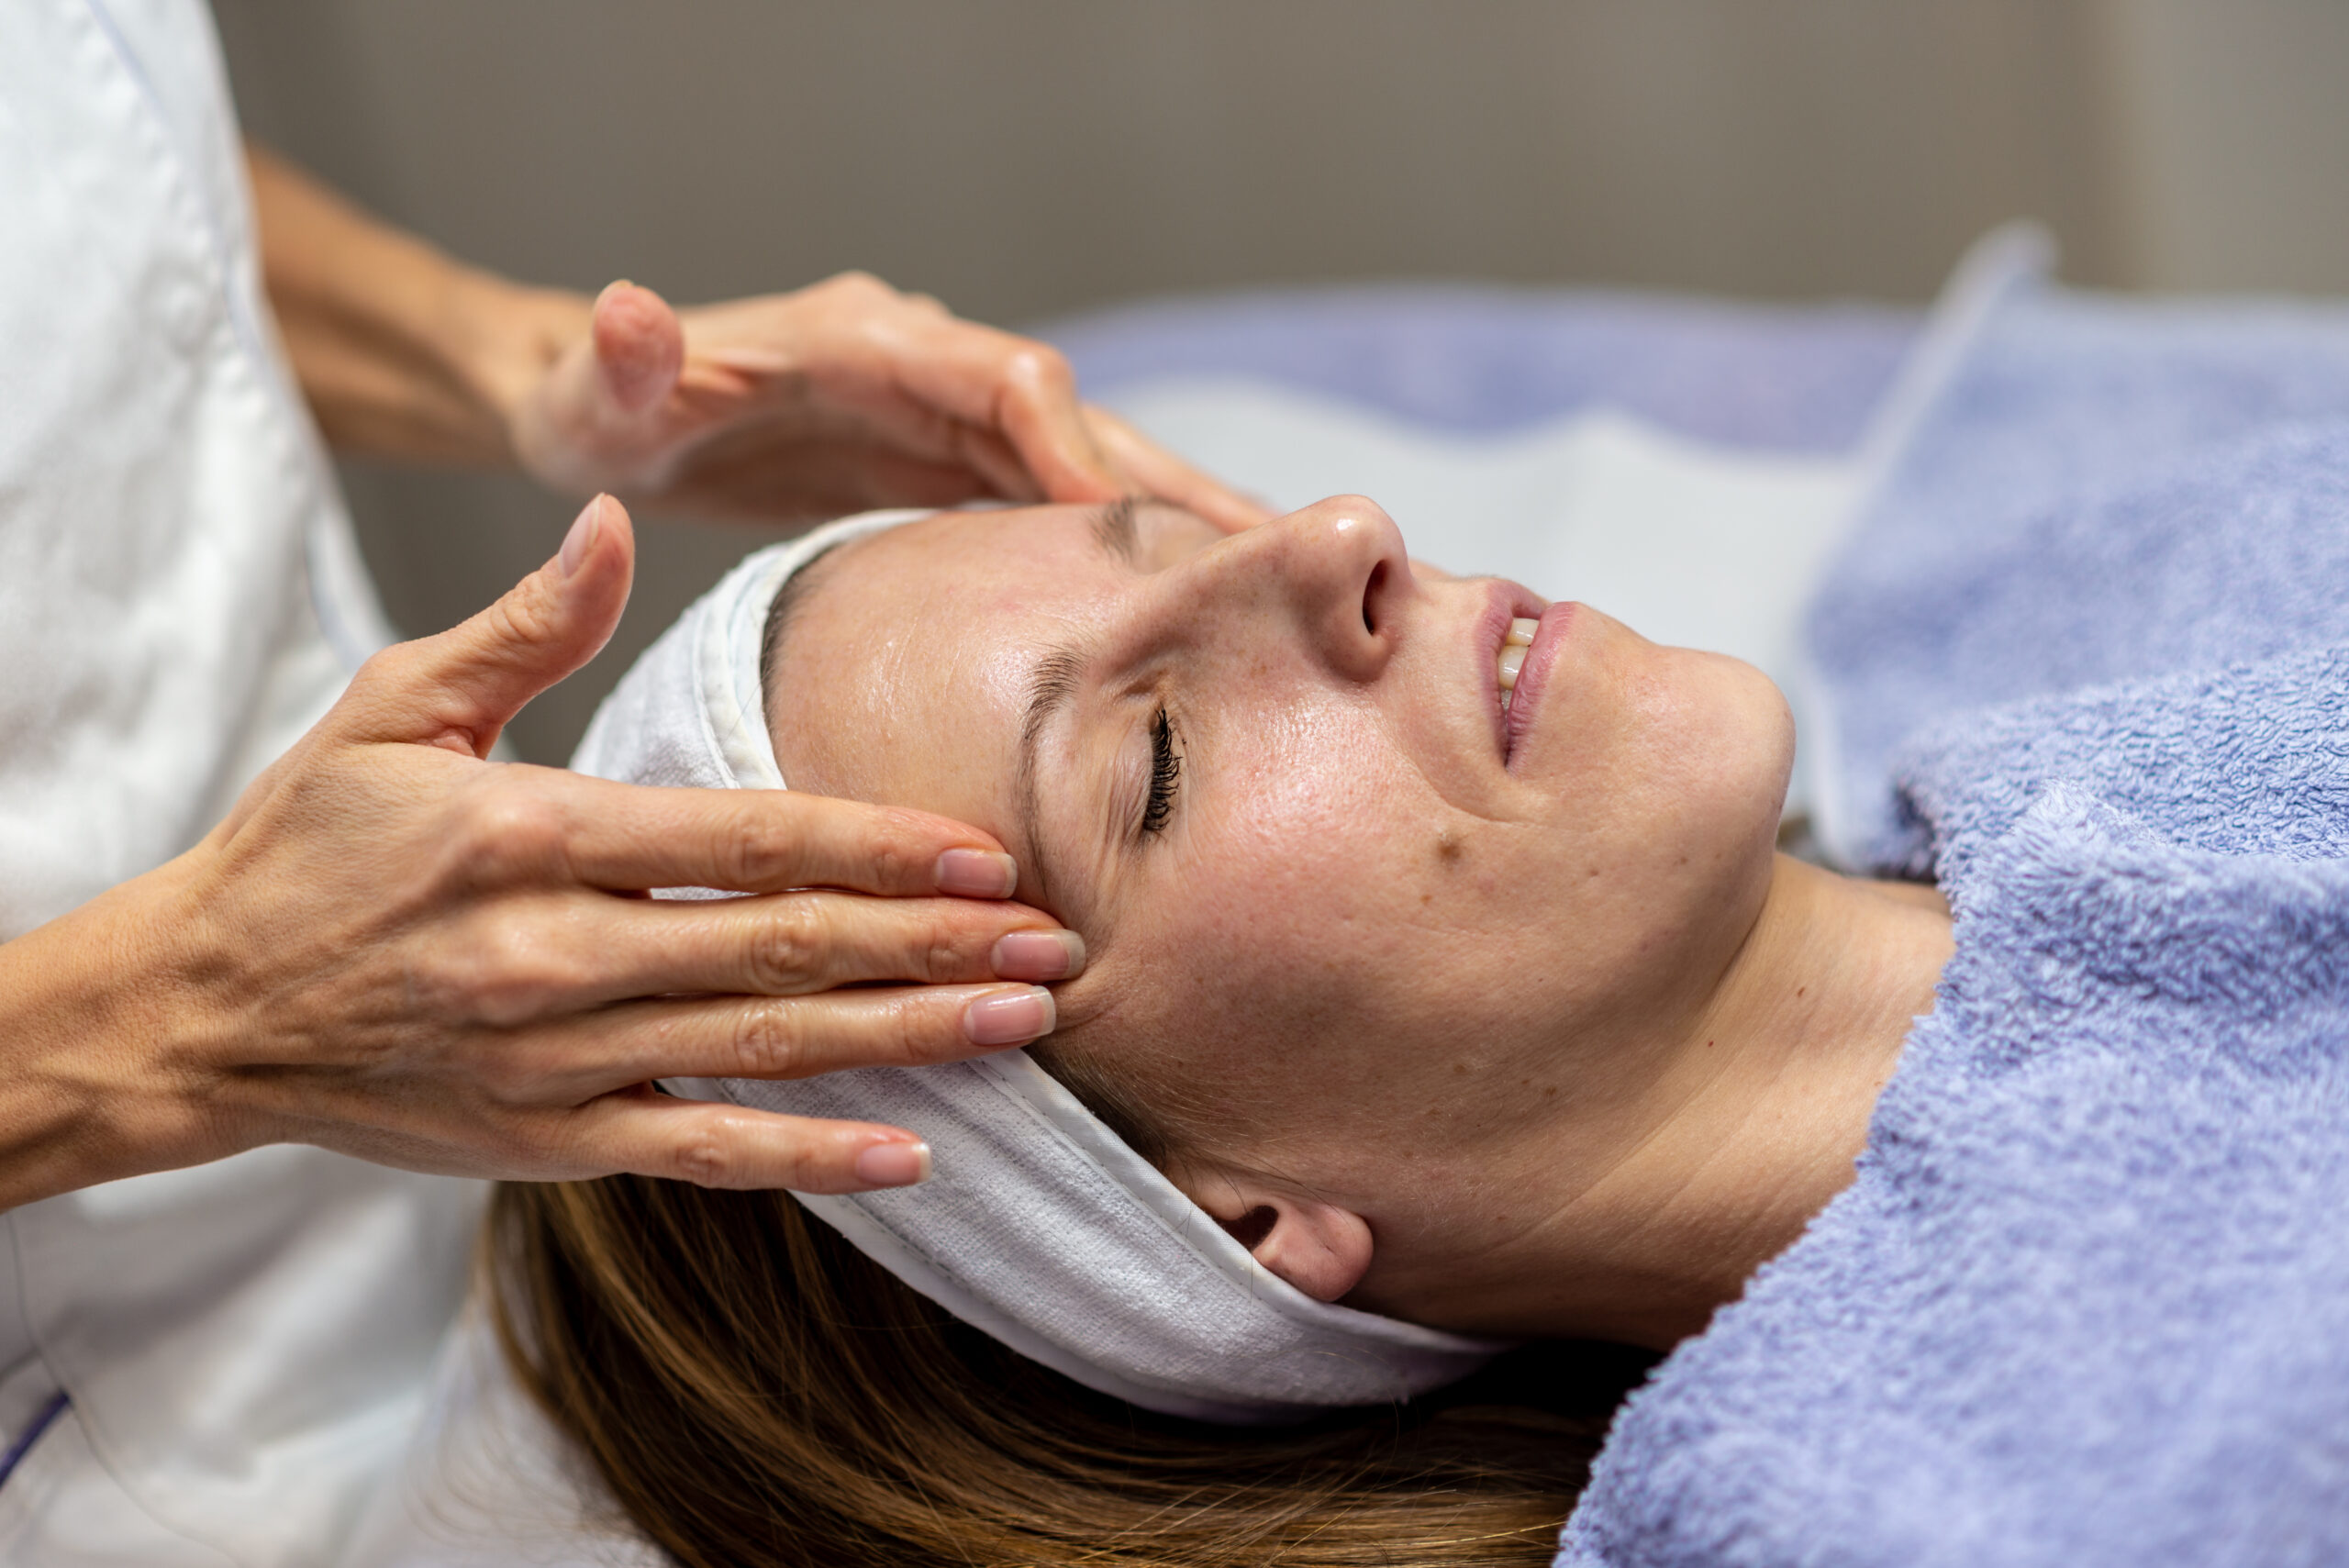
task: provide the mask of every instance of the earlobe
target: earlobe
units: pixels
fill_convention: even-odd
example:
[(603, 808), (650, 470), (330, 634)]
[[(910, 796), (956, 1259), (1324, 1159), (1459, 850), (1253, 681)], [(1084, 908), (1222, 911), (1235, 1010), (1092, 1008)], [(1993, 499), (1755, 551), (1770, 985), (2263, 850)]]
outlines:
[(1203, 1209), (1248, 1250), (1260, 1264), (1311, 1298), (1333, 1303), (1353, 1291), (1368, 1269), (1375, 1250), (1371, 1230), (1364, 1218), (1340, 1206), (1262, 1188), (1220, 1175), (1207, 1181), (1180, 1181)]

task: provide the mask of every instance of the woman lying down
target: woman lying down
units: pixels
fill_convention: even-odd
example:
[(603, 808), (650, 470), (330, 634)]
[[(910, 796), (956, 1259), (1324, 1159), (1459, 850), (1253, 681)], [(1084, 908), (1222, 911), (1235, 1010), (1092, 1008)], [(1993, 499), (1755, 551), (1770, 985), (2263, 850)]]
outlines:
[[(2132, 756), (2143, 717), (2109, 694), (1944, 749), (1942, 891), (1839, 875), (1776, 852), (1793, 729), (1778, 690), (1735, 660), (1651, 644), (1594, 608), (1421, 566), (1375, 504), (1340, 497), (1233, 537), (1164, 505), (858, 517), (750, 559), (649, 651), (599, 715), (578, 765), (622, 779), (811, 789), (947, 813), (1012, 847), (1027, 897), (1085, 937), (1082, 972), (1056, 988), (1057, 1029), (1030, 1050), (939, 1067), (667, 1084), (672, 1092), (919, 1130), (935, 1162), (925, 1184), (850, 1196), (725, 1194), (629, 1178), (501, 1191), (494, 1216), (496, 1305), (517, 1371), (643, 1535), (685, 1564), (1540, 1563), (1581, 1496), (1568, 1556), (1586, 1562), (1791, 1561), (1809, 1540), (1868, 1545), (1842, 1561), (2151, 1561), (2216, 1488), (2253, 1529), (2335, 1536), (2349, 1390), (2290, 1352), (2349, 1328), (2348, 1161), (2306, 1157), (2308, 1124), (2342, 1125), (2343, 891), (2343, 809), (2267, 714), (2343, 688), (2313, 666), (2178, 695)], [(1592, 1429), (1494, 1375), (1443, 1392), (1527, 1340), (1680, 1348), (1623, 1412), (1594, 1473)], [(2245, 837), (2227, 855), (2177, 847), (2187, 817)], [(2299, 806), (2264, 807), (2263, 768), (2294, 773)]]

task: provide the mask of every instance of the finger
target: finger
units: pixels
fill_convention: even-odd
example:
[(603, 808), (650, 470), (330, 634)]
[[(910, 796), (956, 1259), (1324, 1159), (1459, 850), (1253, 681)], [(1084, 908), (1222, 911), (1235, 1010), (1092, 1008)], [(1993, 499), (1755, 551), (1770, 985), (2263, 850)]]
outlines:
[(1052, 1031), (1057, 1022), (1054, 998), (1041, 986), (993, 984), (861, 989), (796, 997), (718, 997), (662, 999), (629, 1003), (536, 1029), (507, 1042), (496, 1069), (502, 1091), (520, 1103), (575, 1104), (635, 1083), (674, 1077), (792, 1080), (845, 1069), (921, 1066), (968, 1059), (1031, 1042)]
[(789, 996), (885, 981), (952, 984), (1004, 978), (1063, 981), (1081, 972), (1085, 958), (1082, 940), (1023, 904), (954, 898), (886, 899), (841, 893), (796, 893), (713, 901), (656, 901), (595, 898), (583, 914), (577, 906), (547, 909), (548, 919), (518, 918), (503, 934), (471, 940), (432, 966), (429, 976), (487, 1017), (522, 1018), (638, 997), (689, 992)]
[(995, 430), (963, 423), (892, 386), (858, 388), (841, 384), (828, 389), (860, 416), (857, 425), (827, 431), (820, 437), (778, 442), (773, 425), (754, 420), (722, 432), (696, 447), (692, 469), (696, 484), (755, 498), (764, 489), (800, 502), (811, 495), (835, 495), (857, 505), (949, 505), (982, 495), (1022, 502), (1043, 499), (1021, 456)]
[(1131, 493), (1134, 485), (1095, 440), (1075, 395), (1075, 377), (1065, 358), (1048, 345), (950, 317), (907, 335), (895, 358), (896, 382), (910, 395), (964, 425), (996, 435), (1016, 453), (1036, 493), (1055, 502), (1104, 503)]
[(1087, 405), (1084, 412), (1098, 444), (1148, 495), (1184, 506), (1228, 532), (1237, 532), (1270, 520), (1272, 508), (1227, 486), (1149, 439), (1119, 417), (1097, 406)]
[(716, 1187), (743, 1190), (785, 1189), (816, 1194), (845, 1193), (913, 1184), (929, 1175), (929, 1148), (909, 1131), (866, 1123), (817, 1120), (641, 1093), (604, 1096), (572, 1114), (570, 1162)]
[(772, 422), (751, 422), (723, 432), (698, 445), (672, 497), (708, 516), (742, 516), (763, 520), (821, 521), (885, 505), (942, 507), (1005, 493), (963, 460), (952, 457), (954, 447), (945, 440), (936, 449), (945, 459), (907, 454), (899, 441), (885, 439), (879, 428), (830, 430), (819, 439), (780, 434)]
[(598, 390), (618, 410), (632, 416), (654, 406), (676, 385), (685, 365), (685, 335), (680, 320), (667, 303), (652, 291), (622, 280), (608, 285), (596, 299), (591, 322)]
[(997, 431), (968, 426), (956, 426), (951, 431), (952, 444), (965, 467), (981, 479), (989, 496), (1015, 503), (1029, 504), (1049, 500), (1025, 459)]
[(485, 758), (502, 728), (528, 701), (586, 663), (607, 641), (625, 606), (632, 573), (634, 540), (627, 510), (608, 495), (598, 495), (578, 515), (556, 556), (487, 608), (447, 632), (389, 648), (364, 665), (330, 721), (342, 739), (444, 743)]
[(825, 887), (891, 896), (1010, 897), (1018, 884), (1017, 865), (990, 834), (932, 813), (847, 801), (796, 791), (668, 788), (621, 784), (554, 770), (518, 767), (497, 771), (460, 800), (457, 817), (443, 834), (444, 852), (479, 882), (570, 884), (631, 892), (691, 885), (754, 894)]

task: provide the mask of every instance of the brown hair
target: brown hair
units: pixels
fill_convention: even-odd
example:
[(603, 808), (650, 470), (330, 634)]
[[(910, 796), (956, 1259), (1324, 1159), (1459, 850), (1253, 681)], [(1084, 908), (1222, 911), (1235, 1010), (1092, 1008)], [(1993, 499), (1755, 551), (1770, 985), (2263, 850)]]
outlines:
[(1296, 1429), (1221, 1429), (1153, 1415), (1096, 1394), (1005, 1349), (916, 1295), (780, 1193), (729, 1193), (627, 1176), (584, 1183), (502, 1185), (492, 1207), (487, 1262), (498, 1335), (524, 1385), (589, 1461), (638, 1530), (687, 1568), (1213, 1568), (1547, 1563), (1611, 1409), (1649, 1358), (1610, 1347), (1544, 1347), (1517, 1353), (1447, 1395), (1403, 1407), (1341, 1413)]

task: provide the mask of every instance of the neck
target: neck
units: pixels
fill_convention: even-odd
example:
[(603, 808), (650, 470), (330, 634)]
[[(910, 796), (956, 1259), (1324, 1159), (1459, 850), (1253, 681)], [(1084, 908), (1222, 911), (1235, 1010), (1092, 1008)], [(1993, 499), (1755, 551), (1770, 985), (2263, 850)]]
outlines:
[(1637, 1092), (1598, 1112), (1519, 1134), (1484, 1162), (1516, 1215), (1468, 1261), (1459, 1259), (1405, 1315), (1450, 1327), (1515, 1335), (1606, 1339), (1664, 1349), (1700, 1329), (1851, 1180), (1877, 1095), (1891, 1075), (1913, 1018), (1932, 1009), (1933, 986), (1952, 948), (1947, 906), (1930, 889), (1845, 878), (1779, 855), (1760, 913), (1688, 1026), (1661, 1042)]

